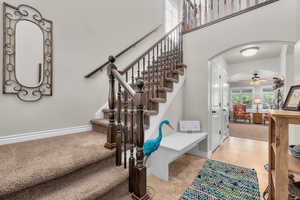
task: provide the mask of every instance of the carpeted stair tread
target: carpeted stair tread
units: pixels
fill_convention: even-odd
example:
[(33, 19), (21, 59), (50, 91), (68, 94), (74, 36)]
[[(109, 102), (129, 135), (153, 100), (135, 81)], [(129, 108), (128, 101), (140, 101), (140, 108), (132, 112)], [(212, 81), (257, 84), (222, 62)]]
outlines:
[(101, 200), (103, 195), (104, 196), (116, 187), (117, 187), (126, 181), (128, 181), (128, 169), (124, 169), (123, 166), (117, 168), (114, 164), (114, 159), (110, 159), (110, 161), (106, 161), (106, 163), (100, 162), (94, 164), (81, 169), (72, 173), (56, 179), (47, 182), (3, 197), (0, 200), (90, 200), (97, 199)]
[(5, 176), (0, 178), (0, 196), (6, 194), (21, 190), (67, 174), (86, 166), (112, 157), (115, 153), (103, 147), (106, 140), (106, 135), (95, 132), (86, 132), (75, 134), (55, 137), (39, 140), (8, 145), (0, 146), (0, 174), (5, 174)]

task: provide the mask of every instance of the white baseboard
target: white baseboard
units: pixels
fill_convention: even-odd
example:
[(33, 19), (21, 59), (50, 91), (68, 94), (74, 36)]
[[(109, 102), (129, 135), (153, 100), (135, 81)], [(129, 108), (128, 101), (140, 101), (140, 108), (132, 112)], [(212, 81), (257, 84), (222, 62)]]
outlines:
[(82, 125), (84, 126), (71, 127), (67, 128), (57, 129), (42, 131), (26, 133), (16, 135), (0, 137), (0, 145), (11, 144), (21, 142), (30, 141), (34, 140), (47, 138), (52, 137), (65, 135), (78, 133), (83, 132), (90, 131), (92, 130), (92, 126), (90, 125)]

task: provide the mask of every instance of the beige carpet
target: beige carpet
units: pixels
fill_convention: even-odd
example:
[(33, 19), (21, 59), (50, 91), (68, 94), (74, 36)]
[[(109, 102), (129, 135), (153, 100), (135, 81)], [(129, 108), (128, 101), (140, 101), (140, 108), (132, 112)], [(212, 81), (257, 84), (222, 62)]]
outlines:
[[(106, 140), (106, 135), (95, 132), (84, 132), (86, 133), (75, 134), (15, 144), (0, 146), (0, 200), (65, 200), (102, 199), (119, 200), (121, 196), (128, 194), (128, 190), (124, 190), (126, 193), (120, 194), (122, 187), (127, 189), (128, 171), (121, 167), (115, 167), (115, 152), (104, 148), (104, 144)], [(112, 190), (118, 188), (118, 193), (112, 194)]]
[(229, 127), (230, 131), (230, 136), (234, 137), (250, 139), (262, 141), (268, 141), (268, 126), (264, 125), (256, 124), (238, 123), (230, 123)]

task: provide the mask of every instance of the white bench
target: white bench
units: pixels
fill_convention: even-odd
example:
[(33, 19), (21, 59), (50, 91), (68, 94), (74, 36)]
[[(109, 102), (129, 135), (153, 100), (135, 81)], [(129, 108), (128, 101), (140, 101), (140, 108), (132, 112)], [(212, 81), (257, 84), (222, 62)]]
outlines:
[[(161, 144), (160, 148), (156, 152), (151, 155), (151, 171), (152, 175), (156, 176), (163, 180), (169, 180), (169, 164), (184, 154), (187, 153), (203, 157), (207, 157), (207, 151), (208, 143), (207, 145), (208, 139), (207, 140), (208, 133), (185, 133), (177, 132), (170, 134), (172, 135), (163, 138)], [(182, 131), (182, 126), (181, 129)]]

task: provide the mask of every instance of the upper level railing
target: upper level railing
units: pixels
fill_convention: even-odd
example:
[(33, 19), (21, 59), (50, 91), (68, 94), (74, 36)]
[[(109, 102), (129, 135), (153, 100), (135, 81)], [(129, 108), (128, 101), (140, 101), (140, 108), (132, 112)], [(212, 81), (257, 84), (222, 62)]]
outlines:
[[(116, 59), (128, 52), (130, 50), (137, 45), (143, 41), (153, 33), (157, 31), (160, 27), (162, 25), (160, 25), (158, 26), (145, 35), (129, 46), (117, 54), (115, 56)], [(106, 62), (102, 64), (102, 65), (98, 67), (94, 70), (86, 75), (85, 78), (89, 78), (91, 77), (99, 71), (102, 71), (104, 67), (108, 65), (109, 63), (109, 61)]]
[(269, 4), (279, 0), (184, 0), (183, 11), (183, 18), (184, 28), (183, 32), (186, 33), (205, 27), (233, 17), (242, 14)]

